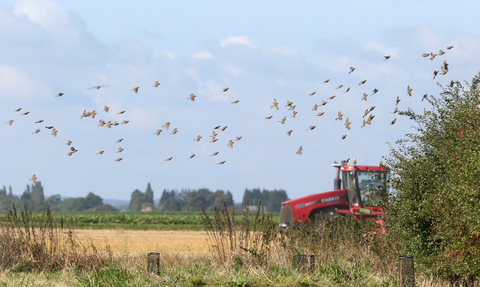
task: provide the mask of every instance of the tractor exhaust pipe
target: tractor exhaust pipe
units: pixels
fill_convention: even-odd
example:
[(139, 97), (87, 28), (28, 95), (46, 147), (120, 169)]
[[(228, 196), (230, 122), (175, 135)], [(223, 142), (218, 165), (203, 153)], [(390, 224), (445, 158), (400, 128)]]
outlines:
[(336, 168), (336, 177), (334, 179), (334, 190), (339, 190), (341, 189), (341, 185), (340, 172), (341, 165), (339, 164), (335, 161), (334, 164), (331, 165)]

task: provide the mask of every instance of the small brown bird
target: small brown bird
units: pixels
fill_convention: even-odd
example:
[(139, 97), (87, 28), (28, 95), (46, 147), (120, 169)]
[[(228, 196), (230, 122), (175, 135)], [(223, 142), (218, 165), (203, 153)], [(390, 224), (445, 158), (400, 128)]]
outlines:
[(454, 86), (454, 82), (452, 79), (451, 81), (448, 85), (447, 83), (447, 86), (452, 87)]
[(407, 88), (407, 92), (411, 98), (412, 94), (411, 92), (413, 91), (413, 88), (412, 90), (408, 84)]
[(350, 67), (350, 69), (349, 74), (353, 72), (356, 68), (352, 67)]
[(51, 136), (52, 135), (55, 137), (57, 137), (57, 131), (54, 127), (52, 130)]
[(219, 135), (215, 133), (215, 132), (214, 130), (211, 136), (210, 134), (210, 137), (214, 138), (217, 136), (215, 135)]
[(288, 110), (294, 110), (296, 106), (297, 105), (291, 105)]
[(219, 140), (215, 138), (211, 138), (213, 139), (208, 143), (213, 143)]
[(160, 84), (157, 80), (153, 85), (153, 87), (157, 88)]
[(343, 140), (347, 137), (346, 133), (345, 135), (342, 135), (341, 140)]
[(240, 137), (236, 137), (234, 140), (234, 141), (238, 141), (243, 138), (242, 137), (242, 136), (238, 136)]
[(240, 101), (238, 100), (234, 100), (236, 101), (232, 101), (231, 104), (236, 104)]
[(293, 131), (294, 130), (289, 130), (286, 134), (289, 136), (291, 136), (291, 134)]
[(36, 134), (40, 132), (40, 129), (37, 129), (37, 130), (32, 133), (32, 134)]
[(36, 121), (35, 123), (41, 123), (45, 120), (38, 120), (40, 121)]
[(318, 105), (319, 104), (315, 104), (312, 109), (312, 111), (317, 111)]
[(377, 93), (379, 91), (376, 87), (372, 92), (372, 95)]
[(218, 165), (222, 165), (227, 161), (222, 161), (218, 163), (216, 164)]
[(284, 124), (286, 120), (286, 116), (281, 120), (276, 122), (281, 122), (279, 123)]
[(447, 48), (445, 49), (449, 50), (453, 48), (455, 46), (447, 46)]
[(175, 129), (173, 130), (172, 131), (170, 134), (176, 134), (178, 132), (177, 128), (173, 128)]
[(73, 156), (71, 155), (75, 152), (73, 151), (69, 151), (67, 154), (67, 156)]
[(104, 151), (100, 151), (95, 155), (99, 155), (100, 153), (100, 155), (104, 153)]
[(226, 130), (228, 126), (225, 126), (221, 128), (221, 131), (225, 131)]
[(371, 106), (369, 110), (369, 112), (373, 111), (376, 107), (377, 106)]
[(90, 115), (91, 118), (94, 119), (97, 113), (96, 114), (95, 110), (93, 110)]
[(126, 111), (121, 111), (117, 113), (117, 115), (122, 114), (126, 113), (124, 112)]
[(126, 124), (130, 122), (127, 120), (123, 120), (121, 124)]
[(19, 108), (14, 111), (16, 112), (18, 112), (23, 109), (21, 108)]
[(56, 97), (60, 97), (64, 95), (64, 93), (59, 93), (56, 95)]
[(214, 129), (218, 129), (222, 126), (217, 126), (215, 127), (214, 128)]
[(394, 114), (398, 112), (398, 108), (397, 106), (393, 112), (390, 112)]
[(343, 117), (343, 113), (342, 115), (341, 111), (338, 112), (338, 117), (334, 119), (336, 120), (338, 120), (342, 121)]
[(339, 89), (343, 87), (343, 85), (339, 85), (336, 89)]
[(116, 143), (119, 143), (123, 141), (123, 138), (122, 138), (118, 140), (117, 139)]
[(327, 83), (331, 80), (329, 79), (328, 79), (323, 82), (323, 83)]
[(35, 184), (37, 178), (35, 173), (31, 178), (31, 179), (28, 180), (33, 182), (31, 183), (34, 184)]
[(323, 106), (327, 104), (327, 102), (322, 100), (320, 105), (318, 106)]
[(425, 108), (424, 109), (424, 120), (426, 118), (427, 114), (427, 112)]
[(97, 89), (97, 90), (101, 88), (102, 87), (109, 87), (107, 86), (95, 86), (87, 89)]
[(270, 119), (274, 116), (267, 116), (269, 117), (265, 117), (265, 119)]
[(114, 161), (117, 162), (118, 162), (122, 160), (124, 158), (118, 158)]
[(319, 112), (319, 113), (314, 116), (320, 116), (324, 115), (324, 112)]
[(75, 152), (79, 151), (77, 150), (72, 146), (71, 149), (71, 151), (75, 153)]
[(187, 100), (191, 100), (193, 102), (195, 99), (196, 95), (194, 95), (193, 93), (191, 94), (190, 95), (187, 99)]
[(13, 121), (14, 123), (13, 119), (11, 119), (7, 122), (4, 123), (9, 124), (9, 126), (12, 126)]
[(219, 154), (219, 152), (215, 152), (210, 155), (211, 156), (215, 156)]
[(422, 57), (426, 57), (430, 56), (430, 53), (423, 53)]
[(223, 92), (225, 92), (229, 90), (229, 87), (227, 87), (223, 89)]
[(165, 124), (160, 127), (162, 127), (166, 128), (168, 130), (169, 129), (169, 125), (172, 124), (170, 122), (166, 122)]
[(384, 56), (384, 60), (383, 61), (387, 60), (392, 56), (390, 55), (386, 56)]
[(115, 121), (113, 124), (114, 126), (118, 126), (119, 124), (119, 123)]
[(71, 145), (72, 141), (70, 140), (69, 140), (64, 144), (67, 145)]
[(107, 113), (109, 112), (109, 107), (108, 106), (104, 106), (104, 107), (103, 111)]
[(196, 141), (199, 142), (202, 137), (199, 135), (192, 141)]
[(367, 100), (368, 94), (364, 93), (363, 96), (362, 100), (368, 101)]
[(349, 92), (350, 88), (351, 87), (348, 87), (345, 92), (345, 93)]
[(426, 97), (427, 99), (428, 94), (424, 94), (421, 101), (423, 101)]
[(371, 110), (367, 109), (366, 110), (362, 118), (366, 118), (364, 117), (367, 116), (370, 111)]
[(308, 130), (312, 130), (315, 129), (316, 126), (310, 125)]
[(336, 96), (334, 95), (328, 98), (326, 99), (330, 100), (334, 99)]
[(397, 119), (396, 117), (390, 124), (391, 125), (395, 124), (395, 123)]
[(289, 107), (294, 103), (292, 102), (287, 100), (287, 105), (285, 105), (285, 107)]
[(157, 130), (154, 134), (153, 132), (154, 136), (156, 134), (158, 137), (162, 131), (162, 129), (157, 129)]
[(350, 122), (348, 116), (345, 123), (345, 127), (349, 130), (351, 130), (350, 124), (352, 123)]
[(317, 92), (315, 91), (308, 94), (310, 95), (311, 96), (312, 96)]
[(230, 140), (227, 145), (229, 147), (232, 149), (233, 149), (233, 144), (235, 143), (231, 140)]
[(413, 133), (409, 133), (405, 134), (406, 137), (410, 137), (412, 134)]
[(438, 55), (441, 56), (445, 54), (445, 52), (441, 49), (440, 48)]
[(277, 110), (279, 109), (278, 104), (278, 103), (274, 97), (273, 104), (271, 105), (270, 106), (271, 109), (274, 108)]
[(363, 123), (361, 127), (362, 128), (367, 124), (366, 120), (363, 120)]
[(364, 80), (362, 81), (358, 84), (359, 86), (365, 84), (367, 80)]
[(291, 118), (295, 118), (297, 113), (296, 111), (293, 111), (293, 113), (291, 117)]
[(121, 147), (119, 147), (117, 151), (117, 153), (122, 152), (124, 149)]
[(139, 88), (139, 87), (135, 87), (130, 90), (133, 90), (137, 95)]
[(101, 118), (99, 121), (99, 125), (98, 123), (97, 127), (104, 127), (106, 123), (105, 124), (105, 120), (104, 122)]
[(401, 100), (400, 99), (398, 95), (396, 101), (395, 106), (398, 105), (398, 104)]
[(165, 161), (170, 161), (174, 158), (172, 157), (170, 157), (164, 160)]
[(194, 157), (195, 157), (195, 156), (194, 152), (189, 158), (190, 159)]
[(28, 111), (21, 114), (22, 115), (27, 115), (31, 112), (29, 112)]
[(434, 80), (437, 75), (439, 71), (434, 70), (433, 74), (433, 78)]
[(431, 56), (430, 60), (434, 60), (434, 58), (435, 58), (437, 54), (435, 54), (432, 52), (431, 51)]
[(297, 150), (296, 154), (302, 155), (303, 150), (303, 146), (299, 146), (301, 147)]

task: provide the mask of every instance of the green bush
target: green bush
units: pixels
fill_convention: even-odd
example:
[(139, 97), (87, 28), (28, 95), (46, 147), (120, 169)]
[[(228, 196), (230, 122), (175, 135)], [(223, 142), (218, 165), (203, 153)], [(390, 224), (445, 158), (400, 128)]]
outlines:
[(387, 228), (397, 244), (397, 248), (401, 254), (414, 255), (417, 268), (428, 274), (437, 275), (450, 280), (464, 279), (472, 280), (480, 277), (480, 107), (480, 95), (477, 85), (480, 81), (480, 74), (473, 79), (471, 84), (465, 83), (465, 88), (460, 82), (452, 83), (437, 97), (430, 96), (428, 100), (432, 106), (431, 110), (422, 114), (416, 114), (411, 110), (401, 113), (417, 123), (416, 132), (409, 137), (397, 141), (397, 148), (392, 148), (386, 163), (392, 168), (390, 182), (393, 190), (390, 201), (386, 205), (385, 219)]

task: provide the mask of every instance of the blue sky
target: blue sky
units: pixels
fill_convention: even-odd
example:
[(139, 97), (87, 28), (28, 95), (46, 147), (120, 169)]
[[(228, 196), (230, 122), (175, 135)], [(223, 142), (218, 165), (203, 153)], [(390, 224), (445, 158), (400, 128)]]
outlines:
[[(410, 121), (392, 113), (398, 95), (400, 111), (410, 107), (419, 113), (430, 106), (421, 100), (423, 94), (437, 94), (442, 91), (436, 83), (446, 84), (453, 80), (469, 80), (479, 71), (480, 29), (477, 13), (480, 3), (473, 1), (238, 1), (26, 1), (0, 1), (0, 112), (5, 122), (14, 119), (12, 126), (0, 124), (2, 157), (0, 184), (11, 185), (15, 194), (21, 194), (32, 175), (36, 174), (48, 195), (83, 196), (91, 191), (105, 198), (128, 199), (135, 188), (144, 190), (149, 181), (158, 198), (163, 189), (202, 188), (230, 190), (239, 202), (245, 188), (285, 189), (291, 198), (332, 190), (334, 171), (330, 164), (348, 158), (357, 158), (359, 164), (376, 165), (388, 152), (387, 142), (392, 143), (412, 131)], [(375, 118), (370, 126), (361, 128), (363, 111), (374, 105)], [(432, 79), (434, 70), (439, 70), (445, 58), (450, 65), (448, 74)], [(100, 119), (127, 123), (109, 129), (96, 126)], [(210, 143), (213, 126), (228, 126), (225, 131), (217, 131), (218, 142)], [(326, 114), (317, 118), (311, 107), (323, 100), (329, 103), (317, 110)], [(420, 56), (425, 52), (438, 53), (441, 48), (447, 53), (432, 60)], [(287, 101), (293, 101), (298, 113), (294, 119), (285, 106)], [(172, 127), (157, 136), (152, 134), (168, 120)], [(84, 110), (97, 112), (96, 118), (80, 118)], [(69, 139), (78, 152), (67, 157), (70, 147), (65, 144)], [(238, 136), (242, 137), (231, 150), (226, 143)], [(58, 137), (51, 136), (45, 125), (58, 129)], [(269, 109), (274, 97), (279, 103), (280, 110)], [(343, 126), (346, 116), (353, 123), (350, 131)], [(334, 121), (340, 110), (344, 116), (343, 121)], [(414, 89), (412, 98), (406, 92), (408, 84)], [(192, 92), (197, 96), (194, 102), (186, 100)], [(98, 90), (88, 88), (97, 85), (109, 86)], [(102, 112), (104, 105), (111, 107), (109, 113)], [(369, 94), (367, 102), (361, 100), (363, 93)], [(157, 88), (151, 87), (156, 80), (162, 84)], [(140, 91), (136, 95), (131, 89), (138, 86)], [(193, 141), (199, 134), (203, 137), (199, 142)], [(295, 153), (303, 145), (303, 155)], [(388, 61), (383, 61), (384, 55), (392, 55)], [(170, 134), (173, 128), (178, 128), (178, 134)], [(286, 115), (285, 125), (278, 123)], [(293, 129), (291, 137), (284, 133)], [(349, 74), (351, 65), (357, 69)], [(388, 124), (397, 117), (395, 125)], [(371, 96), (374, 88), (380, 91)]]

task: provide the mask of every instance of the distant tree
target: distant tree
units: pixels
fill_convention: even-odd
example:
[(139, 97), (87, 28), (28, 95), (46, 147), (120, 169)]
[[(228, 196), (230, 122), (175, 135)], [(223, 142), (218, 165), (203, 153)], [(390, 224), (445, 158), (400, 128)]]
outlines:
[(143, 194), (142, 193), (140, 190), (137, 189), (132, 192), (129, 209), (129, 211), (141, 211), (142, 205)]
[(84, 204), (86, 209), (92, 209), (101, 205), (103, 205), (103, 199), (99, 196), (95, 195), (94, 193), (90, 192), (85, 198)]
[(265, 189), (261, 192), (260, 189), (254, 189), (250, 190), (245, 188), (242, 205), (245, 206), (248, 201), (248, 205), (253, 206), (251, 205), (256, 205), (260, 202), (266, 209), (268, 211), (275, 212), (279, 212), (281, 207), (281, 202), (288, 200), (287, 192), (283, 189), (270, 191)]
[(44, 195), (44, 191), (40, 181), (36, 181), (34, 185), (32, 185), (31, 192), (31, 201), (32, 199), (34, 206), (35, 204), (35, 209), (43, 209), (45, 208)]
[(149, 207), (153, 209), (154, 207), (154, 193), (151, 187), (150, 183), (148, 183), (144, 194), (143, 195), (142, 205), (142, 209), (148, 208)]

